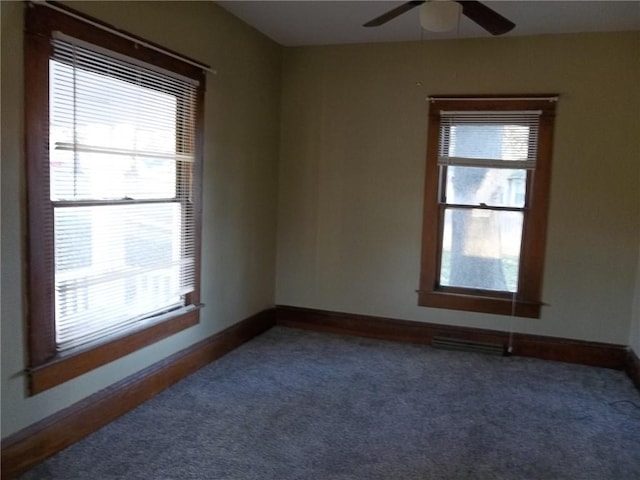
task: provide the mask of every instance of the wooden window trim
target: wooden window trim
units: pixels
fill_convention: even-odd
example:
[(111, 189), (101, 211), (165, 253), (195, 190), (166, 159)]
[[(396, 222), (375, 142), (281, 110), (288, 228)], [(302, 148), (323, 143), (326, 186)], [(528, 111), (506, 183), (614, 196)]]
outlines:
[[(518, 97), (494, 96), (484, 99), (468, 97), (444, 98), (433, 97), (429, 114), (425, 179), (420, 286), (418, 293), (418, 302), (420, 306), (535, 318), (540, 318), (544, 260), (549, 202), (555, 102), (547, 99), (557, 95), (527, 95)], [(441, 110), (474, 111), (541, 110), (538, 138), (538, 151), (534, 177), (527, 173), (527, 195), (523, 225), (518, 290), (515, 296), (507, 292), (498, 292), (465, 288), (445, 287), (438, 284), (440, 266), (443, 214), (439, 202), (439, 174), (438, 157)]]
[[(201, 240), (201, 182), (203, 142), (205, 74), (202, 69), (151, 49), (44, 6), (27, 4), (25, 16), (25, 161), (27, 186), (26, 203), (28, 212), (26, 246), (27, 333), (29, 356), (29, 393), (33, 395), (60, 384), (199, 323)], [(53, 230), (53, 210), (42, 209), (41, 195), (49, 195), (49, 173), (40, 160), (48, 155), (49, 121), (49, 59), (51, 55), (51, 39), (54, 31), (59, 31), (84, 41), (145, 62), (196, 80), (201, 84), (197, 91), (195, 134), (195, 161), (193, 167), (191, 207), (195, 218), (195, 289), (186, 299), (191, 307), (152, 323), (62, 354), (56, 352), (54, 313), (53, 243), (46, 239), (45, 232)], [(57, 5), (91, 22), (109, 26), (102, 21), (65, 7)]]

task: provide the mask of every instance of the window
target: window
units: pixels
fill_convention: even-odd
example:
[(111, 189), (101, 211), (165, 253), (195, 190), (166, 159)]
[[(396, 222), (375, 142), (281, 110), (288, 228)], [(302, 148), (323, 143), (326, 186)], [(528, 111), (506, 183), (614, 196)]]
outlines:
[(423, 228), (423, 242), (419, 304), (425, 306), (539, 318), (549, 191), (552, 131), (556, 97), (510, 98), (453, 98), (432, 97), (430, 109)]
[(201, 153), (200, 148), (204, 78), (202, 69), (154, 49), (111, 33), (69, 14), (38, 5), (28, 7), (26, 21), (26, 136), (29, 230), (29, 340), (31, 393), (37, 393), (199, 322), (200, 188)]

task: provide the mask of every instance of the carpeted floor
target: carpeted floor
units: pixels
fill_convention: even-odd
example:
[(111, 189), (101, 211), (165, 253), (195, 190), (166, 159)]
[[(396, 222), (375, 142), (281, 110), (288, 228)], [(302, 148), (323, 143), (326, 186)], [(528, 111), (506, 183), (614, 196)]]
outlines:
[(133, 411), (26, 473), (21, 479), (125, 479), (328, 480), (507, 479), (640, 480), (640, 396), (628, 378), (619, 371), (522, 358), (444, 351), (425, 346), (380, 341), (276, 327), (160, 394)]

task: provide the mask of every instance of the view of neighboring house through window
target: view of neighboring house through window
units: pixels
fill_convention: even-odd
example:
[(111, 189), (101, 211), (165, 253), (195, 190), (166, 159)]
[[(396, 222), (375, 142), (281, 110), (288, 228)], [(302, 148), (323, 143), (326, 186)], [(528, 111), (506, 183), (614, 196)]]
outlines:
[[(30, 236), (39, 235), (40, 239), (32, 238), (31, 259), (42, 258), (42, 266), (31, 263), (30, 282), (50, 283), (51, 295), (32, 296), (32, 303), (45, 301), (45, 306), (34, 306), (29, 322), (42, 326), (46, 342), (31, 328), (31, 363), (36, 368), (55, 359), (71, 357), (132, 333), (138, 333), (160, 324), (188, 317), (176, 331), (197, 321), (199, 286), (199, 211), (196, 184), (199, 180), (199, 153), (196, 146), (199, 100), (202, 90), (201, 71), (190, 77), (104, 47), (105, 34), (96, 30), (97, 44), (52, 30), (46, 60), (40, 60), (38, 73), (48, 80), (47, 103), (31, 104), (32, 111), (46, 112), (49, 137), (32, 138), (28, 145), (46, 146), (29, 155)], [(30, 13), (31, 17), (39, 15), (57, 18), (66, 26), (69, 20), (39, 6)], [(34, 58), (43, 59), (40, 41), (32, 41)], [(27, 71), (32, 77), (32, 87), (38, 74)], [(139, 340), (141, 346), (155, 339)], [(135, 45), (131, 44), (134, 54), (140, 56)], [(44, 246), (42, 253), (33, 249)], [(128, 353), (122, 349), (115, 356)]]
[(430, 138), (425, 209), (421, 305), (502, 313), (517, 313), (536, 317), (539, 311), (542, 268), (540, 258), (544, 243), (546, 211), (548, 193), (550, 126), (544, 118), (552, 117), (554, 102), (547, 100), (480, 99), (434, 100), (431, 107)]

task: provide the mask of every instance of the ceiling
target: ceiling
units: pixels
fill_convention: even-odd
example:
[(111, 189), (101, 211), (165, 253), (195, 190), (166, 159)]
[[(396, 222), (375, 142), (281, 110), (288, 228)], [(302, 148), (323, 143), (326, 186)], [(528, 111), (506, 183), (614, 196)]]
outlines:
[[(366, 28), (361, 24), (405, 2), (399, 1), (234, 1), (216, 1), (216, 3), (283, 46), (290, 46), (406, 41), (457, 38), (486, 37), (492, 36), (462, 15), (457, 31), (443, 33), (432, 33), (420, 30), (418, 17), (420, 8), (415, 8), (380, 27)], [(607, 31), (640, 30), (640, 0), (616, 1), (487, 1), (483, 3), (515, 23), (516, 28), (504, 36), (511, 36)]]

